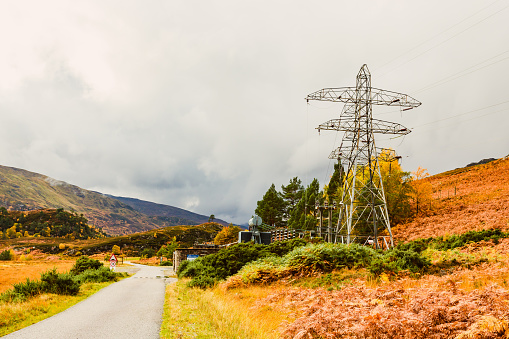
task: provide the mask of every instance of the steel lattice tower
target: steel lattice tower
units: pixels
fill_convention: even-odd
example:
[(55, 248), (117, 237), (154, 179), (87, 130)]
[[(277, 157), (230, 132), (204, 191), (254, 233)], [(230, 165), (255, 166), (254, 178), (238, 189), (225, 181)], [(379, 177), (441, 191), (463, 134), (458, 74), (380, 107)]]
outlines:
[[(345, 177), (342, 187), (342, 198), (339, 208), (339, 218), (335, 233), (335, 242), (349, 243), (360, 240), (364, 241), (373, 240), (375, 247), (380, 248), (378, 233), (379, 229), (386, 230), (390, 238), (390, 245), (394, 246), (380, 169), (380, 153), (383, 149), (375, 147), (374, 133), (386, 134), (405, 135), (411, 131), (400, 124), (372, 118), (372, 105), (401, 106), (406, 110), (417, 107), (422, 103), (407, 95), (378, 89), (371, 87), (371, 75), (368, 69), (367, 65), (363, 65), (357, 76), (356, 87), (326, 88), (313, 93), (307, 96), (306, 101), (313, 100), (340, 102), (346, 103), (338, 119), (333, 119), (318, 126), (318, 130), (332, 130), (344, 132), (341, 146), (332, 152), (328, 158), (340, 161), (345, 170)], [(398, 159), (393, 152), (385, 153), (385, 160), (389, 161)]]

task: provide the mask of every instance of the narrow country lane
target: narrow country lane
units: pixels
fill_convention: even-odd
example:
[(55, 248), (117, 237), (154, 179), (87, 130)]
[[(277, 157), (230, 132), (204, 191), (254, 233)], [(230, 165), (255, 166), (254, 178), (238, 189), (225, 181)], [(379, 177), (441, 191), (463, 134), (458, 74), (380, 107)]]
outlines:
[(60, 313), (40, 322), (2, 337), (6, 339), (22, 338), (27, 339), (35, 339), (108, 338), (158, 338), (161, 325), (165, 291), (164, 268), (132, 264), (141, 269), (133, 276), (108, 286), (87, 299)]

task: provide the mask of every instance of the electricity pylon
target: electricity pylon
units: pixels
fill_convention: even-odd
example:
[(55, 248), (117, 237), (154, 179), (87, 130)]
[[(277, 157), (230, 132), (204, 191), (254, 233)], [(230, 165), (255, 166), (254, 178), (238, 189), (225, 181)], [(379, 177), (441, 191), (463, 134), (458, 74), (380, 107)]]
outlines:
[[(386, 134), (405, 135), (411, 131), (400, 124), (372, 118), (372, 105), (400, 106), (406, 110), (418, 107), (421, 103), (408, 95), (377, 89), (371, 87), (371, 75), (365, 63), (357, 74), (356, 87), (328, 88), (322, 89), (307, 96), (306, 101), (313, 100), (339, 102), (346, 103), (338, 119), (333, 119), (318, 126), (317, 130), (332, 130), (344, 132), (342, 144), (330, 154), (329, 158), (339, 160), (342, 166), (346, 167), (345, 177), (342, 187), (342, 198), (339, 208), (339, 218), (335, 233), (335, 242), (349, 243), (360, 240), (373, 242), (375, 247), (379, 248), (378, 229), (386, 230), (390, 238), (390, 246), (394, 246), (380, 169), (379, 156), (383, 149), (375, 147), (374, 133)], [(395, 153), (384, 153), (387, 161), (397, 160)]]

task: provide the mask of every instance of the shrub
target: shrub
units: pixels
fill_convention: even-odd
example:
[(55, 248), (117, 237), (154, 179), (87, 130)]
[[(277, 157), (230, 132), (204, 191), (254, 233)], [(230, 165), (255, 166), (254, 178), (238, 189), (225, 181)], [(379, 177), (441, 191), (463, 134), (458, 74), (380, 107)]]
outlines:
[(0, 253), (0, 260), (4, 261), (8, 261), (13, 259), (13, 255), (11, 250), (5, 250)]
[(422, 272), (431, 265), (430, 260), (422, 255), (421, 253), (409, 250), (403, 250), (396, 248), (386, 252), (380, 257), (373, 260), (369, 268), (370, 272), (376, 275), (379, 275), (385, 272), (396, 273), (400, 271), (407, 270), (413, 273)]
[(154, 256), (155, 254), (155, 250), (151, 248), (144, 248), (141, 253), (141, 257), (148, 258), (150, 258)]
[(76, 262), (72, 268), (71, 269), (70, 273), (77, 275), (89, 269), (98, 269), (104, 265), (99, 261), (94, 259), (89, 258), (86, 256), (81, 256)]
[(299, 238), (295, 238), (290, 240), (284, 241), (277, 241), (272, 243), (268, 245), (267, 250), (272, 253), (279, 256), (283, 256), (285, 255), (294, 249), (298, 247), (305, 246), (308, 242), (305, 240)]
[(203, 289), (206, 288), (213, 286), (216, 282), (217, 281), (213, 278), (209, 277), (210, 276), (199, 275), (191, 280), (188, 284), (189, 287), (198, 287)]
[(171, 261), (163, 261), (158, 265), (163, 266), (172, 266), (173, 264), (173, 262)]
[(346, 245), (342, 244), (320, 243), (322, 244), (310, 244), (304, 247), (298, 247), (285, 256), (286, 265), (290, 268), (303, 275), (309, 275), (316, 272), (327, 273), (335, 269), (359, 267), (364, 267), (368, 266), (372, 259), (379, 255), (374, 249), (357, 244)]
[(43, 291), (43, 287), (41, 281), (31, 280), (28, 277), (25, 282), (19, 283), (17, 283), (13, 285), (13, 291), (17, 298), (21, 299), (19, 300), (24, 300), (28, 298), (39, 294)]
[(66, 295), (74, 295), (78, 294), (80, 287), (81, 283), (70, 274), (66, 273), (58, 274), (55, 269), (42, 273), (41, 276), (42, 288), (44, 292), (51, 293)]
[(92, 282), (98, 282), (117, 281), (118, 277), (124, 274), (117, 273), (110, 270), (109, 268), (103, 266), (97, 269), (88, 269), (84, 271), (74, 278), (81, 283)]
[(435, 238), (417, 239), (408, 243), (398, 244), (397, 248), (406, 251), (422, 252), (428, 248), (432, 248), (440, 250), (446, 250), (464, 246), (469, 243), (492, 240), (497, 244), (499, 239), (509, 237), (509, 234), (503, 232), (499, 229), (486, 229), (488, 230), (475, 231), (471, 231), (458, 235), (454, 235), (446, 237), (440, 236)]
[[(267, 249), (268, 246), (260, 244), (254, 244), (250, 242), (233, 245), (227, 248), (222, 249), (216, 253), (201, 257), (193, 261), (184, 261), (179, 267), (177, 271), (178, 277), (191, 277), (192, 279), (189, 285), (204, 287), (205, 283), (211, 283), (207, 286), (213, 286), (212, 282), (218, 281), (226, 278), (236, 273), (247, 263), (260, 258), (272, 255)], [(210, 279), (204, 279), (208, 276)]]
[(499, 229), (489, 229), (487, 230), (475, 231), (471, 231), (464, 233), (460, 235), (454, 235), (447, 238), (441, 237), (435, 238), (434, 248), (443, 250), (452, 249), (463, 246), (468, 243), (473, 242), (477, 242), (491, 240), (498, 241), (499, 239), (508, 237), (508, 234), (504, 233)]

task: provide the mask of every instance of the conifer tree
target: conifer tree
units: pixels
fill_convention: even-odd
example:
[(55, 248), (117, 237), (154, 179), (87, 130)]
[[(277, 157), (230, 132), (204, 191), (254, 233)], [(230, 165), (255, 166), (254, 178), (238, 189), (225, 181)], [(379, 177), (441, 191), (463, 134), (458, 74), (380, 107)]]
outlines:
[(288, 223), (289, 228), (298, 229), (314, 229), (317, 224), (315, 205), (316, 201), (320, 204), (323, 203), (323, 192), (320, 191), (319, 186), (319, 181), (315, 178), (308, 186), (303, 193), (302, 199), (298, 202), (296, 206), (291, 213)]
[(255, 209), (255, 213), (262, 218), (263, 222), (266, 224), (277, 227), (283, 227), (283, 218), (285, 211), (285, 202), (280, 193), (276, 189), (273, 183), (261, 200), (257, 202), (257, 208)]
[(282, 185), (282, 196), (284, 200), (285, 204), (284, 219), (286, 222), (290, 217), (292, 212), (295, 208), (298, 203), (302, 198), (304, 190), (301, 180), (297, 177), (292, 178), (287, 186)]

